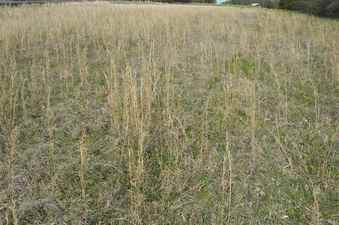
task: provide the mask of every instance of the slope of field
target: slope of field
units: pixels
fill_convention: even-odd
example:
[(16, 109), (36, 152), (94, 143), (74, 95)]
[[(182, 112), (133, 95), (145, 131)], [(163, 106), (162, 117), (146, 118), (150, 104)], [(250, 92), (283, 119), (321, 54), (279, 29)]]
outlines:
[(339, 22), (286, 12), (232, 7), (157, 5), (115, 5), (108, 3), (88, 3), (21, 7), (15, 8), (0, 8), (0, 224), (82, 224), (143, 225), (296, 224), (337, 224), (339, 217), (339, 167)]

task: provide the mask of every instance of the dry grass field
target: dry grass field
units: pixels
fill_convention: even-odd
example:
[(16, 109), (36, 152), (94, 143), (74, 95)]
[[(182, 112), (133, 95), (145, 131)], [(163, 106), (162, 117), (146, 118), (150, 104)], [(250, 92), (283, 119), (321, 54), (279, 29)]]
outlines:
[(0, 225), (46, 224), (89, 225), (205, 225), (239, 224), (286, 225), (292, 224), (335, 225), (339, 220), (339, 22), (284, 11), (248, 8), (180, 5), (116, 5), (108, 3), (84, 3), (0, 8)]

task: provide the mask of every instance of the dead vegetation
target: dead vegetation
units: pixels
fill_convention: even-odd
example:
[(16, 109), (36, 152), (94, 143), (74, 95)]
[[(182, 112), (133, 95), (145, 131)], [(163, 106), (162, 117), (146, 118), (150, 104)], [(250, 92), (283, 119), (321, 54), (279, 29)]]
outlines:
[(339, 22), (285, 12), (231, 7), (156, 5), (117, 5), (101, 4), (33, 6), (0, 9), (0, 224), (161, 224), (314, 224), (336, 224), (338, 216), (339, 51)]

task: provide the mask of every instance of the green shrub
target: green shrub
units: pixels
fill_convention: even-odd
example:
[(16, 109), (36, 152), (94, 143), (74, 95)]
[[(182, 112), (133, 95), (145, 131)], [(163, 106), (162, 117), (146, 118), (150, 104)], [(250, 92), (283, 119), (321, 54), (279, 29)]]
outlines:
[(339, 17), (339, 1), (333, 1), (327, 5), (325, 9), (326, 11), (326, 15), (328, 16)]

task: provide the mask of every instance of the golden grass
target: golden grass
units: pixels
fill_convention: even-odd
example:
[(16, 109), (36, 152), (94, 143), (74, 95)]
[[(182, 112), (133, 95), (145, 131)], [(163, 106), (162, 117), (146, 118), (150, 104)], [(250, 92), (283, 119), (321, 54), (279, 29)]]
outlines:
[[(332, 223), (337, 220), (338, 167), (339, 85), (339, 22), (276, 10), (213, 6), (89, 3), (5, 8), (0, 8), (0, 204), (5, 206), (0, 209), (0, 224), (51, 224), (55, 221), (63, 221), (67, 224), (305, 224), (319, 224)], [(33, 209), (25, 209), (28, 201), (43, 202)], [(63, 213), (52, 211), (60, 207), (64, 209)]]

